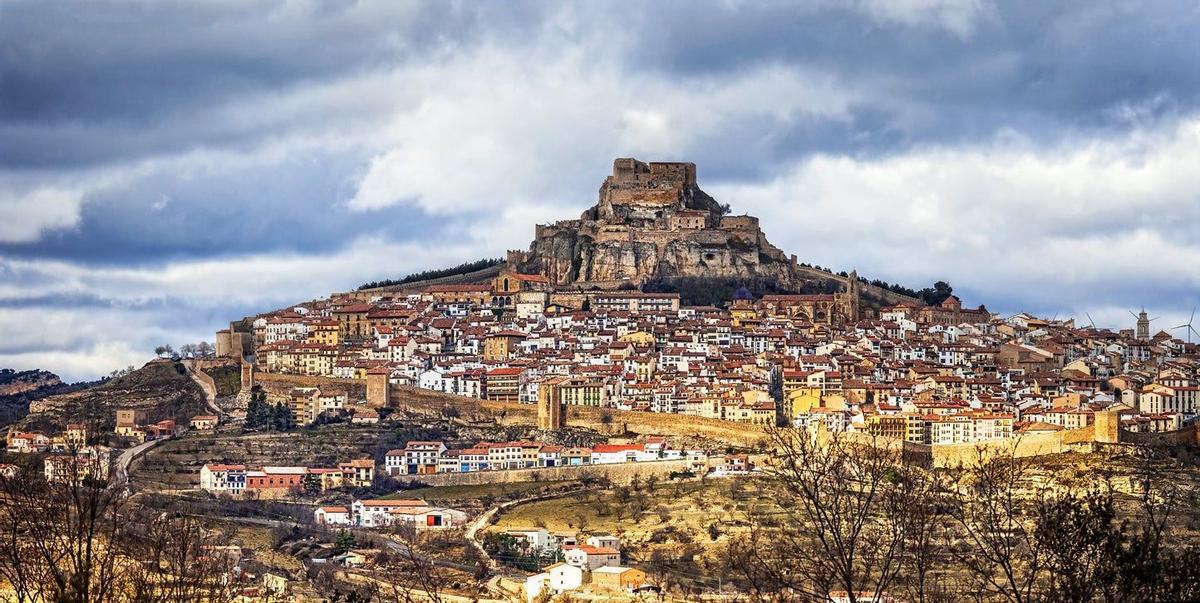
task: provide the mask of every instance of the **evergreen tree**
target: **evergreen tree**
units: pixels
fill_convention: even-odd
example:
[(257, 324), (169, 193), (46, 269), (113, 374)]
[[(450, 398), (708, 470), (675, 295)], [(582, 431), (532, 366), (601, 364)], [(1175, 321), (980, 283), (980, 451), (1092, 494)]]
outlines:
[(270, 408), (266, 401), (266, 395), (261, 389), (257, 389), (252, 392), (250, 401), (247, 410), (247, 414), (244, 425), (248, 429), (257, 429), (266, 426), (269, 420)]

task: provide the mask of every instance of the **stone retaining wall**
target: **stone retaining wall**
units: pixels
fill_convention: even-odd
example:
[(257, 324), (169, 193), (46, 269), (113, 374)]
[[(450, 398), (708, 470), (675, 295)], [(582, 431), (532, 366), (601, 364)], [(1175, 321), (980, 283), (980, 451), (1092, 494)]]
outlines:
[(464, 473), (447, 473), (413, 476), (399, 476), (397, 480), (422, 483), (431, 486), (446, 486), (479, 485), (493, 483), (506, 483), (575, 480), (591, 476), (606, 476), (614, 483), (628, 483), (636, 476), (643, 478), (653, 474), (660, 475), (685, 471), (691, 466), (691, 460), (678, 460), (562, 467), (511, 470), (483, 471)]

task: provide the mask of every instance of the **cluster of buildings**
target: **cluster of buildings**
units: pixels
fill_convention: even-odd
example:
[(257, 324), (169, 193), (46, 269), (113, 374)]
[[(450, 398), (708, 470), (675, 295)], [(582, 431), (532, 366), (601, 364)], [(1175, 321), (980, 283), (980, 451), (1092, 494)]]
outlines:
[(618, 537), (604, 533), (590, 535), (582, 544), (577, 534), (550, 533), (544, 528), (518, 528), (505, 530), (504, 534), (519, 541), (527, 553), (536, 556), (552, 556), (563, 559), (547, 566), (540, 572), (526, 578), (523, 589), (527, 601), (532, 602), (548, 594), (552, 596), (586, 587), (591, 592), (601, 594), (634, 593), (648, 584), (646, 572), (622, 565), (621, 543)]
[(172, 437), (179, 434), (181, 430), (174, 420), (167, 419), (153, 423), (148, 422), (148, 412), (144, 410), (130, 409), (117, 409), (116, 416), (115, 434), (130, 439), (138, 443), (142, 443), (153, 440)]
[(460, 473), (494, 470), (529, 469), (688, 459), (703, 466), (708, 460), (707, 452), (698, 449), (685, 451), (671, 448), (664, 438), (649, 438), (645, 442), (628, 444), (600, 444), (590, 447), (569, 447), (529, 441), (499, 442), (481, 442), (466, 448), (449, 448), (441, 441), (408, 441), (404, 448), (387, 451), (385, 457), (385, 471), (390, 475), (416, 475), (442, 473)]
[[(850, 313), (839, 295), (767, 295), (756, 299), (742, 289), (726, 308), (680, 306), (678, 295), (619, 291), (551, 291), (540, 277), (503, 270), (492, 283), (432, 286), (413, 294), (357, 292), (311, 302), (258, 316), (246, 337), (260, 371), (370, 380), (501, 402), (534, 404), (549, 399), (562, 407), (583, 406), (691, 415), (761, 425), (786, 424), (866, 431), (926, 444), (968, 443), (1009, 437), (1027, 430), (1068, 429), (1087, 422), (1094, 411), (1121, 404), (1125, 429), (1148, 431), (1178, 429), (1196, 419), (1200, 374), (1197, 346), (1163, 332), (1150, 334), (1147, 323), (1118, 332), (1020, 314), (1003, 319), (982, 308), (964, 308), (953, 295), (937, 306), (902, 304)], [(305, 417), (345, 404), (308, 393)]]
[(468, 517), (465, 512), (451, 508), (433, 505), (422, 499), (358, 499), (349, 506), (321, 506), (314, 511), (314, 522), (320, 525), (335, 526), (351, 526), (373, 528), (382, 528), (401, 525), (407, 525), (423, 529), (450, 529), (463, 527)]
[(262, 499), (278, 498), (303, 492), (320, 492), (342, 488), (368, 488), (373, 485), (375, 477), (375, 462), (370, 458), (346, 461), (329, 468), (265, 466), (257, 470), (248, 470), (245, 465), (212, 463), (206, 464), (200, 469), (200, 488), (209, 493), (234, 497), (250, 497)]
[(13, 430), (9, 430), (6, 436), (6, 451), (12, 453), (26, 454), (41, 453), (51, 451), (58, 452), (83, 448), (88, 442), (88, 430), (85, 424), (79, 423), (72, 423), (67, 425), (66, 430), (59, 434), (53, 436), (49, 436), (40, 432), (28, 432)]

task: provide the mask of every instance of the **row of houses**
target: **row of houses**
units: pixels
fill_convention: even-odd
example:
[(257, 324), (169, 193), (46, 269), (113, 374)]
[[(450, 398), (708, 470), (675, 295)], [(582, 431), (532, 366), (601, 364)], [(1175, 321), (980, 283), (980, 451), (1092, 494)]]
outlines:
[(200, 488), (212, 494), (238, 497), (275, 498), (305, 492), (319, 492), (343, 488), (368, 488), (373, 485), (375, 477), (375, 463), (371, 458), (346, 461), (329, 468), (313, 468), (298, 466), (265, 466), (257, 470), (248, 470), (245, 465), (210, 463), (203, 466), (200, 471)]
[(320, 525), (339, 527), (348, 527), (383, 528), (400, 525), (407, 525), (422, 529), (452, 529), (462, 527), (467, 521), (467, 514), (462, 511), (432, 504), (420, 499), (358, 499), (349, 506), (321, 506), (314, 511), (314, 522)]
[(627, 444), (600, 444), (590, 447), (571, 447), (528, 441), (500, 442), (482, 442), (466, 448), (449, 449), (443, 441), (407, 441), (405, 448), (389, 450), (385, 456), (385, 471), (392, 476), (446, 473), (462, 473), (482, 471), (563, 467), (689, 459), (702, 464), (708, 460), (707, 452), (700, 450), (686, 450), (672, 449), (665, 438), (650, 438), (643, 442)]

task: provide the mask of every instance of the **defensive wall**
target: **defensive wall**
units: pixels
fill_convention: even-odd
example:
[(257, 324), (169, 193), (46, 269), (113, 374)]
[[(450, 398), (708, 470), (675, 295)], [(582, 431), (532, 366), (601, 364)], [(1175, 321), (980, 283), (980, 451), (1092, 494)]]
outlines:
[(1155, 433), (1140, 433), (1124, 431), (1120, 431), (1120, 443), (1125, 444), (1131, 444), (1154, 447), (1165, 447), (1181, 445), (1200, 445), (1200, 422), (1176, 431)]
[(652, 475), (666, 475), (670, 473), (687, 471), (691, 465), (691, 460), (676, 460), (555, 467), (530, 469), (494, 470), (460, 473), (445, 473), (397, 477), (399, 481), (425, 484), (431, 486), (458, 486), (506, 483), (578, 480), (587, 477), (607, 477), (612, 483), (623, 484), (630, 483), (636, 475), (639, 479)]
[(270, 395), (275, 396), (287, 396), (293, 387), (319, 387), (323, 394), (341, 394), (353, 399), (365, 399), (366, 391), (366, 380), (346, 379), (329, 377), (255, 372), (255, 383)]
[[(631, 433), (641, 436), (693, 437), (705, 438), (744, 447), (754, 447), (767, 439), (766, 433), (758, 426), (695, 416), (609, 409), (568, 405), (566, 409), (567, 426), (587, 428), (612, 433)], [(425, 408), (433, 412), (444, 406), (454, 407), (464, 414), (473, 412), (487, 415), (503, 425), (536, 425), (537, 412), (536, 405), (484, 400), (435, 392), (408, 387), (395, 387), (391, 395), (393, 405), (412, 408)]]

